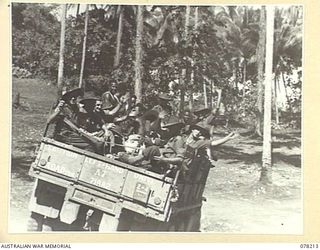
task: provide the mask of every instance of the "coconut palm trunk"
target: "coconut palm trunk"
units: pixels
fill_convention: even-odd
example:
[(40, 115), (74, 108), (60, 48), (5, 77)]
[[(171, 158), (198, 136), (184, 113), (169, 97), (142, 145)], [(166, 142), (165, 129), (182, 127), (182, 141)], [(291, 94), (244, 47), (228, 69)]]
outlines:
[(258, 136), (262, 137), (262, 122), (263, 102), (264, 88), (263, 84), (264, 78), (265, 51), (265, 47), (266, 31), (265, 26), (266, 11), (265, 6), (262, 6), (261, 10), (260, 19), (260, 29), (259, 40), (256, 54), (257, 60), (258, 84), (257, 82), (257, 108), (256, 117), (255, 132)]
[[(191, 89), (190, 87), (189, 94), (189, 109), (192, 110), (194, 105), (193, 94), (193, 90), (195, 73), (194, 64), (195, 66), (194, 56), (195, 52), (193, 50), (192, 55), (193, 53), (193, 57), (191, 60), (191, 68), (190, 83)], [(194, 30), (196, 33), (198, 26), (198, 7), (194, 7)], [(207, 95), (205, 95), (205, 107), (207, 107)], [(204, 85), (206, 88), (205, 82)]]
[[(185, 67), (181, 72), (180, 85), (180, 116), (183, 117), (184, 111), (185, 93), (187, 82), (186, 76), (187, 78), (187, 71)], [(190, 6), (186, 6), (185, 26), (184, 35), (186, 42), (188, 39), (188, 30), (190, 19)]]
[(208, 108), (208, 102), (207, 87), (205, 80), (203, 83), (203, 90), (204, 100), (204, 104), (205, 108)]
[(247, 75), (247, 63), (246, 58), (243, 63), (243, 86), (242, 93), (244, 99), (245, 96), (246, 87)]
[(279, 76), (275, 75), (274, 80), (274, 104), (275, 112), (276, 124), (279, 124), (279, 109), (277, 100), (278, 98), (278, 88), (277, 90), (279, 83), (278, 77)]
[(260, 180), (263, 183), (267, 184), (272, 182), (272, 150), (271, 139), (272, 141), (271, 134), (271, 117), (272, 95), (272, 89), (273, 57), (273, 48), (274, 26), (274, 6), (270, 5), (266, 7), (267, 11), (266, 34), (266, 51), (265, 82), (265, 89), (264, 94), (265, 92), (264, 105), (264, 119), (263, 142), (262, 166)]
[(84, 69), (86, 53), (86, 49), (87, 37), (88, 29), (89, 11), (89, 6), (87, 3), (86, 7), (85, 18), (85, 25), (83, 41), (82, 59), (81, 63), (81, 67), (79, 81), (79, 88), (81, 88), (85, 89), (85, 85), (83, 79)]
[(114, 68), (118, 67), (120, 62), (121, 52), (121, 41), (123, 30), (123, 10), (122, 6), (119, 5), (118, 8), (119, 18), (118, 22), (118, 26), (116, 48), (116, 52), (114, 60)]
[(61, 14), (61, 24), (60, 43), (59, 59), (58, 74), (57, 84), (58, 90), (58, 96), (61, 96), (62, 92), (64, 71), (64, 62), (65, 44), (65, 36), (66, 18), (67, 8), (67, 4), (62, 4), (61, 7), (62, 7)]
[(141, 102), (142, 100), (142, 87), (143, 89), (142, 82), (142, 64), (141, 66), (142, 59), (142, 55), (143, 51), (142, 46), (143, 23), (143, 14), (144, 6), (140, 5), (138, 5), (137, 14), (137, 27), (136, 31), (135, 52), (135, 66), (134, 64), (135, 72), (135, 94), (137, 98), (137, 102)]
[(78, 18), (80, 11), (80, 4), (77, 4), (77, 8), (76, 15)]
[(292, 112), (292, 107), (291, 105), (289, 96), (287, 91), (286, 80), (283, 72), (281, 72), (281, 75), (284, 89), (287, 103), (289, 108), (289, 111)]

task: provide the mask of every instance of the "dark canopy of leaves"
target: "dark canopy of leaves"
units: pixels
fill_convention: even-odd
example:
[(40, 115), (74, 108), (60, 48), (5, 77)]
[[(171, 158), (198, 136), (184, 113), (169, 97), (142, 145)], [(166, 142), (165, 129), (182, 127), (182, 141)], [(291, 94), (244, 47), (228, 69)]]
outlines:
[[(260, 9), (246, 6), (204, 6), (198, 7), (198, 21), (196, 27), (195, 18), (195, 8), (191, 7), (189, 26), (185, 28), (186, 6), (147, 6), (144, 13), (142, 77), (144, 88), (143, 92), (146, 103), (153, 104), (155, 93), (161, 91), (168, 91), (170, 81), (178, 84), (181, 79), (181, 69), (186, 69), (185, 85), (176, 84), (176, 92), (183, 88), (194, 93), (202, 91), (204, 82), (209, 87), (211, 82), (224, 90), (224, 95), (228, 105), (235, 113), (239, 113), (239, 100), (244, 101), (243, 110), (248, 110), (254, 106), (254, 96), (256, 92), (256, 52), (260, 28), (259, 22)], [(114, 80), (127, 86), (133, 90), (136, 25), (136, 6), (123, 6), (123, 32), (121, 40), (121, 54), (119, 67), (114, 68), (114, 61), (119, 19), (119, 7), (114, 5), (106, 5), (102, 8), (90, 8), (84, 77), (88, 89), (92, 89), (99, 93), (104, 92), (110, 81)], [(57, 75), (60, 38), (60, 23), (54, 13), (58, 6), (51, 4), (34, 4), (12, 3), (12, 45), (13, 64), (30, 71), (33, 75), (42, 77), (56, 82)], [(275, 17), (275, 72), (282, 71), (289, 72), (289, 68), (301, 66), (302, 42), (302, 19), (301, 8), (277, 9)], [(75, 17), (68, 15), (66, 28), (65, 63), (64, 73), (66, 82), (74, 85), (78, 84), (81, 64), (85, 14), (83, 13)], [(239, 91), (237, 87), (244, 80), (252, 80), (250, 95), (244, 96)], [(191, 72), (195, 77), (191, 85)], [(188, 37), (184, 34), (188, 28)]]

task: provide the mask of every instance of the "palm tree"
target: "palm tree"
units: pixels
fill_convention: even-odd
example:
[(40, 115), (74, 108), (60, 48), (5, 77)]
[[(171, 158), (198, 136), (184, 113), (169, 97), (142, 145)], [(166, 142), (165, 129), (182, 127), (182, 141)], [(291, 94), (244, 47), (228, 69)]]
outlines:
[(272, 95), (272, 91), (273, 59), (273, 53), (274, 21), (274, 6), (269, 5), (265, 8), (267, 9), (266, 36), (266, 54), (265, 77), (266, 75), (265, 84), (264, 112), (264, 120), (263, 143), (262, 166), (260, 180), (263, 183), (267, 184), (272, 182), (271, 171), (272, 165), (272, 161), (271, 128), (271, 111)]
[[(286, 90), (285, 79), (284, 74), (291, 71), (292, 66), (296, 67), (301, 65), (302, 51), (302, 10), (301, 6), (291, 6), (289, 7), (276, 8), (275, 13), (275, 33), (274, 56), (274, 64), (275, 80), (277, 84), (276, 88), (280, 83), (279, 79), (282, 78), (282, 82), (284, 85), (285, 95), (287, 99), (287, 103), (290, 104), (289, 98)], [(279, 107), (276, 106), (276, 112)], [(291, 111), (291, 107), (289, 104), (289, 108)], [(276, 99), (275, 101), (276, 104), (277, 105)], [(277, 114), (277, 119), (279, 119)]]
[(135, 66), (134, 64), (135, 72), (135, 94), (137, 98), (137, 102), (141, 102), (142, 100), (142, 87), (143, 89), (142, 82), (142, 65), (141, 67), (143, 48), (142, 50), (142, 45), (143, 25), (143, 16), (144, 6), (140, 4), (137, 8), (137, 16), (136, 18), (137, 22), (135, 48)]
[(62, 4), (61, 7), (61, 25), (60, 44), (59, 60), (58, 75), (58, 79), (57, 83), (58, 89), (58, 96), (61, 96), (62, 92), (63, 79), (64, 63), (65, 42), (65, 31), (67, 7), (67, 4)]
[[(182, 117), (184, 113), (185, 95), (185, 93), (187, 81), (186, 76), (187, 78), (187, 69), (185, 68), (183, 68), (181, 72), (180, 81), (180, 116)], [(186, 8), (185, 22), (184, 33), (184, 37), (187, 42), (189, 35), (189, 29), (188, 31), (190, 20), (190, 10), (191, 10), (189, 5), (187, 5)]]
[[(257, 11), (251, 7), (245, 6), (230, 6), (226, 7), (222, 6), (217, 6), (213, 9), (209, 9), (213, 12), (215, 22), (214, 27), (217, 31), (217, 36), (224, 42), (224, 46), (226, 46), (228, 51), (228, 57), (226, 62), (225, 62), (232, 71), (232, 86), (238, 94), (239, 83), (242, 82), (243, 90), (247, 81), (247, 66), (256, 62), (257, 61), (256, 52), (259, 34), (259, 26), (255, 17)], [(242, 77), (239, 78), (240, 73)]]
[(263, 92), (264, 88), (263, 84), (264, 78), (264, 71), (265, 59), (264, 61), (265, 54), (265, 50), (266, 28), (265, 30), (266, 23), (265, 25), (266, 19), (266, 11), (265, 6), (262, 6), (260, 14), (260, 26), (259, 41), (256, 53), (257, 63), (257, 70), (258, 76), (257, 74), (258, 79), (257, 84), (257, 106), (256, 119), (255, 132), (258, 136), (262, 137), (262, 122), (263, 102)]
[[(191, 73), (190, 80), (189, 99), (189, 109), (192, 110), (193, 108), (194, 103), (193, 102), (193, 93), (194, 79), (195, 71), (194, 67), (195, 63), (194, 59), (195, 58), (191, 58)], [(193, 31), (197, 33), (199, 15), (198, 11), (198, 7), (194, 7), (194, 27)], [(203, 85), (204, 91), (204, 101), (206, 109), (208, 107), (208, 103), (206, 90), (206, 86), (205, 81)], [(192, 56), (194, 57), (194, 51), (193, 49)]]
[(85, 61), (86, 51), (86, 47), (87, 37), (89, 14), (89, 6), (87, 3), (86, 7), (85, 16), (85, 27), (84, 32), (83, 45), (82, 58), (80, 74), (79, 83), (79, 88), (81, 88), (85, 89), (85, 85), (83, 83), (83, 76)]
[(123, 7), (119, 5), (117, 11), (119, 17), (118, 20), (118, 27), (116, 43), (116, 52), (114, 60), (114, 67), (117, 68), (120, 62), (121, 48), (121, 42), (123, 27)]

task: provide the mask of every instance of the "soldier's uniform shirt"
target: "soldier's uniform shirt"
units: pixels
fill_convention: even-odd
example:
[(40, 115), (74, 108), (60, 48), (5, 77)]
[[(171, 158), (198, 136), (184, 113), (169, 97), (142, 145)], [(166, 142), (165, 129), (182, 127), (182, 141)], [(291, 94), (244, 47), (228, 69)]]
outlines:
[(87, 121), (88, 117), (87, 113), (80, 112), (76, 105), (71, 106), (65, 105), (62, 109), (57, 118), (54, 133), (54, 139), (73, 146), (93, 152), (100, 152), (99, 146), (94, 144), (93, 142), (82, 136), (77, 132), (72, 130), (62, 119), (66, 118), (79, 128), (87, 129), (88, 123)]
[(153, 110), (157, 111), (161, 117), (165, 117), (162, 119), (161, 119), (164, 124), (169, 123), (169, 120), (172, 115), (172, 110), (171, 106), (167, 105), (165, 106), (157, 105), (152, 108), (152, 110)]
[(121, 128), (121, 132), (122, 134), (127, 136), (133, 134), (138, 134), (142, 135), (142, 127), (141, 122), (138, 117), (137, 119), (130, 118), (132, 119), (128, 119), (119, 123), (119, 125)]
[(188, 171), (190, 177), (194, 176), (198, 171), (198, 169), (203, 167), (207, 165), (208, 157), (207, 153), (207, 149), (211, 144), (210, 140), (204, 139), (194, 140), (191, 134), (189, 137), (185, 136), (178, 136), (172, 139), (167, 145), (175, 150), (176, 156), (182, 158), (181, 168), (183, 175)]
[(100, 130), (101, 130), (103, 125), (108, 122), (108, 118), (107, 117), (102, 110), (98, 112), (97, 111), (91, 112), (93, 113), (88, 114), (86, 122), (87, 122), (86, 126), (88, 127), (84, 128), (89, 132), (91, 133), (96, 132)]
[(161, 174), (162, 174), (165, 172), (165, 168), (166, 164), (164, 163), (162, 163), (154, 159), (155, 156), (159, 156), (161, 155), (159, 147), (155, 145), (154, 145), (146, 147), (142, 152), (142, 156), (143, 155), (145, 161), (148, 161), (149, 164), (151, 164), (151, 168), (148, 168), (149, 171), (155, 172)]
[(191, 134), (188, 136), (184, 135), (182, 136), (178, 136), (174, 138), (171, 139), (167, 144), (167, 146), (173, 148), (177, 154), (177, 157), (181, 157), (188, 164), (197, 156), (206, 156), (207, 154), (206, 149), (211, 146), (211, 141), (207, 139), (202, 139), (194, 140)]
[(158, 112), (160, 117), (164, 117), (163, 118), (159, 118), (157, 119), (151, 123), (150, 130), (152, 130), (160, 134), (161, 138), (167, 141), (168, 140), (173, 136), (179, 134), (179, 131), (173, 131), (174, 127), (170, 129), (166, 130), (163, 130), (162, 127), (168, 124), (179, 122), (179, 118), (178, 117), (173, 115), (171, 111), (171, 107), (168, 105), (164, 106), (164, 107), (160, 105), (155, 105), (152, 110), (154, 110)]
[[(69, 106), (71, 105), (64, 105), (59, 113), (57, 117), (57, 120), (55, 125), (54, 136), (58, 134), (64, 134), (65, 132), (69, 132), (70, 130), (69, 126), (66, 125), (63, 121), (64, 118), (66, 118), (76, 125), (78, 125), (78, 120), (79, 110), (76, 105)], [(58, 110), (58, 108), (56, 108), (55, 111), (56, 113)]]
[(84, 118), (82, 113), (81, 113), (76, 105), (68, 106), (70, 105), (64, 105), (61, 110), (57, 117), (57, 119), (55, 123), (55, 127), (54, 131), (53, 138), (57, 140), (83, 149), (85, 148), (89, 148), (89, 145), (87, 141), (81, 136), (76, 132), (71, 129), (62, 119), (66, 118), (74, 124), (79, 127), (84, 124), (84, 122), (85, 118)]

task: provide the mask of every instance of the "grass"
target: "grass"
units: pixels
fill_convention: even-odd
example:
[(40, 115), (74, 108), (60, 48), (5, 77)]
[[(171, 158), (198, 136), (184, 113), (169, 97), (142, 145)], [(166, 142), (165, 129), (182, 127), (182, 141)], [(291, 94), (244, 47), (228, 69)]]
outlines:
[(56, 88), (53, 86), (47, 86), (46, 83), (39, 80), (23, 79), (17, 79), (13, 78), (13, 89), (12, 94), (20, 93), (20, 102), (21, 106), (17, 108), (13, 108), (12, 117), (12, 156), (13, 160), (23, 157), (31, 157), (42, 136), (45, 127), (46, 121), (52, 105), (56, 99)]

